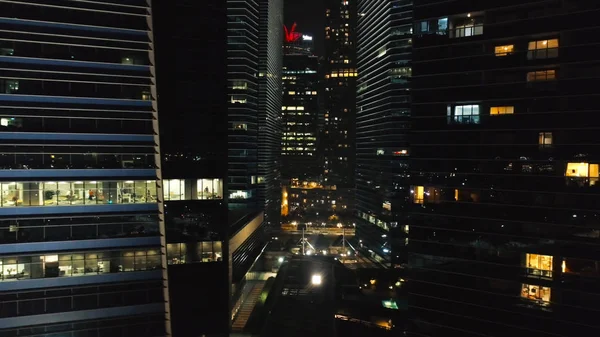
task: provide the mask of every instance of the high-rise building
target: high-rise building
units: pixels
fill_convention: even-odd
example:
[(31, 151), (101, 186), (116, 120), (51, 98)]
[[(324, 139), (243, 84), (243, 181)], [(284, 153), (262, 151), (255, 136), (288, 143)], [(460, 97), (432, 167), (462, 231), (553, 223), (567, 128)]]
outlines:
[(228, 184), (230, 208), (246, 208), (255, 209), (259, 207), (258, 194), (258, 140), (259, 122), (258, 101), (259, 81), (258, 77), (259, 69), (259, 1), (251, 0), (240, 1), (228, 0), (227, 5), (228, 25), (228, 54), (229, 106), (228, 116), (230, 125), (229, 132), (229, 170)]
[(409, 128), (410, 106), (409, 78), (411, 71), (411, 60), (412, 2), (407, 0), (390, 0), (386, 1), (358, 0), (357, 42), (357, 66), (358, 72), (356, 126), (356, 191), (357, 239), (362, 241), (356, 244), (373, 258), (386, 265), (399, 266), (405, 262), (404, 248), (406, 240), (406, 229), (403, 214), (407, 201), (409, 181), (408, 160), (409, 150), (407, 137)]
[(168, 304), (165, 259), (164, 224), (161, 213), (160, 155), (153, 52), (152, 9), (146, 0), (98, 2), (59, 1), (0, 2), (0, 23), (2, 30), (0, 41), (0, 136), (4, 147), (0, 154), (0, 334), (4, 336), (150, 336), (169, 335), (167, 310)]
[(162, 174), (168, 275), (172, 282), (169, 291), (172, 332), (174, 336), (225, 335), (229, 330), (230, 318), (229, 231), (229, 214), (227, 204), (228, 123), (227, 116), (227, 22), (226, 3), (221, 0), (209, 0), (196, 3), (183, 0), (154, 0), (154, 22), (159, 104), (160, 135), (162, 158)]
[[(274, 77), (282, 66), (277, 63), (277, 55), (260, 48), (266, 60), (259, 64), (270, 72), (264, 83), (258, 73), (238, 73), (244, 66), (245, 59), (227, 56), (260, 52), (252, 49), (245, 50), (237, 38), (246, 34), (238, 29), (259, 29), (259, 22), (247, 21), (242, 3), (211, 0), (195, 3), (185, 0), (166, 1), (156, 0), (155, 21), (158, 79), (162, 83), (158, 86), (161, 124), (160, 129), (161, 146), (164, 150), (162, 167), (165, 207), (168, 274), (172, 282), (169, 291), (171, 303), (170, 309), (173, 334), (177, 336), (227, 336), (232, 321), (244, 300), (245, 276), (264, 247), (264, 208), (273, 205), (270, 201), (274, 183), (278, 183), (276, 156), (272, 155), (273, 146), (278, 156), (279, 146), (277, 120), (271, 120), (272, 116), (279, 117), (277, 97), (281, 97), (280, 78)], [(232, 177), (230, 168), (245, 164), (241, 155), (231, 156), (231, 149), (253, 148), (254, 157), (247, 164), (256, 166), (257, 150), (260, 146), (261, 165), (259, 169), (270, 179), (258, 179), (251, 171), (235, 170)], [(231, 182), (237, 182), (244, 174), (252, 185), (261, 186), (261, 194), (244, 197), (239, 193), (229, 194)], [(277, 7), (278, 0), (259, 2), (261, 16), (260, 27), (266, 23), (267, 18), (275, 19), (282, 9)], [(232, 96), (239, 94), (255, 104), (232, 103)], [(247, 86), (246, 81), (257, 82), (261, 80), (260, 87)], [(263, 45), (269, 33), (265, 31), (258, 46)], [(257, 134), (258, 126), (262, 128), (260, 140)], [(261, 125), (251, 124), (249, 120), (257, 121)]]
[(324, 184), (337, 186), (338, 192), (348, 191), (347, 195), (351, 197), (354, 190), (355, 163), (354, 165), (355, 151), (356, 96), (356, 24), (357, 6), (356, 1), (327, 0), (326, 4), (325, 17), (325, 51), (323, 67), (324, 86), (323, 97), (323, 130), (321, 142), (322, 153), (324, 162), (323, 168)]
[(259, 49), (259, 95), (258, 108), (259, 114), (258, 131), (258, 176), (256, 182), (259, 186), (259, 202), (264, 205), (266, 226), (279, 226), (281, 207), (281, 170), (280, 155), (282, 127), (281, 107), (282, 103), (282, 66), (283, 58), (281, 44), (282, 39), (283, 11), (283, 0), (261, 0), (260, 6)]
[(600, 334), (600, 322), (596, 319), (599, 308), (599, 254), (598, 189), (600, 154), (597, 133), (599, 122), (594, 118), (600, 62), (597, 56), (600, 30), (595, 22), (600, 6), (598, 2), (576, 1), (455, 1), (451, 2), (414, 0), (413, 78), (411, 82), (413, 95), (411, 153), (412, 202), (409, 241), (410, 263), (409, 312), (417, 330), (414, 336), (595, 336)]
[(283, 61), (282, 86), (283, 94), (281, 112), (283, 127), (281, 142), (282, 178), (288, 180), (298, 177), (319, 175), (321, 166), (317, 158), (318, 124), (319, 104), (318, 100), (319, 84), (318, 71), (319, 59), (313, 54), (312, 37), (295, 32), (295, 23), (291, 29), (286, 30)]

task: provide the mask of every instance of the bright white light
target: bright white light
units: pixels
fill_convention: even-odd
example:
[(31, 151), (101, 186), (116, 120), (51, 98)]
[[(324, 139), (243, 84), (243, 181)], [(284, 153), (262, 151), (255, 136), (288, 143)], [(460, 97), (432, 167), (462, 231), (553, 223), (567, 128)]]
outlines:
[(307, 252), (306, 250), (306, 255), (312, 255), (312, 250), (308, 250)]
[(312, 39), (312, 36), (304, 35), (302, 37), (303, 40), (308, 41), (312, 41), (313, 37)]
[(278, 260), (279, 263), (283, 263), (284, 259), (283, 257), (279, 257)]
[(318, 274), (313, 274), (312, 277), (311, 281), (312, 285), (320, 285), (322, 282), (322, 276)]

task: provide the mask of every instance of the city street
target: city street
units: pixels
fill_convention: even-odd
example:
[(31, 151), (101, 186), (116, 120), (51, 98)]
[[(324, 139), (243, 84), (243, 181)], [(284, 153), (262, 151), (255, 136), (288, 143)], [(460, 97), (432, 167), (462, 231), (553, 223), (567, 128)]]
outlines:
[[(323, 234), (312, 232), (305, 232), (304, 235), (305, 240), (304, 251), (306, 255), (314, 255), (333, 256), (344, 263), (350, 269), (373, 268), (381, 268), (381, 266), (367, 257), (355, 251), (351, 245), (346, 241), (346, 256), (342, 255), (343, 248), (342, 241), (342, 235), (327, 234)], [(302, 232), (280, 231), (278, 234), (272, 233), (272, 239), (280, 242), (285, 251), (297, 255), (302, 255)], [(346, 235), (346, 240), (350, 237)]]

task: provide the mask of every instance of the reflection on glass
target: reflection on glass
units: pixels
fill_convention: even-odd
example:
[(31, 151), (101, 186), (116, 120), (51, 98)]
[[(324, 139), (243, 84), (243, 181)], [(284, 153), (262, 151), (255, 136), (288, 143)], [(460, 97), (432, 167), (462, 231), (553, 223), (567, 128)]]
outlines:
[(563, 273), (567, 274), (571, 274), (578, 275), (584, 277), (600, 278), (600, 261), (594, 260), (579, 259), (573, 258), (567, 257), (569, 258), (564, 258), (561, 264), (561, 269)]
[(120, 155), (105, 153), (72, 153), (42, 154), (31, 151), (28, 152), (21, 149), (17, 152), (12, 152), (4, 153), (0, 155), (0, 169), (151, 169), (156, 167), (154, 163), (154, 155), (148, 154)]

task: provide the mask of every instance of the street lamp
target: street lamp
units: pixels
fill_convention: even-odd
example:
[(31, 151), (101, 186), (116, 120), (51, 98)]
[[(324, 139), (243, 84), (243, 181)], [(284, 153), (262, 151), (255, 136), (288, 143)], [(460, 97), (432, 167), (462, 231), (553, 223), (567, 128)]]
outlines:
[(322, 283), (322, 276), (319, 274), (313, 274), (311, 280), (311, 284), (314, 285), (321, 285)]

